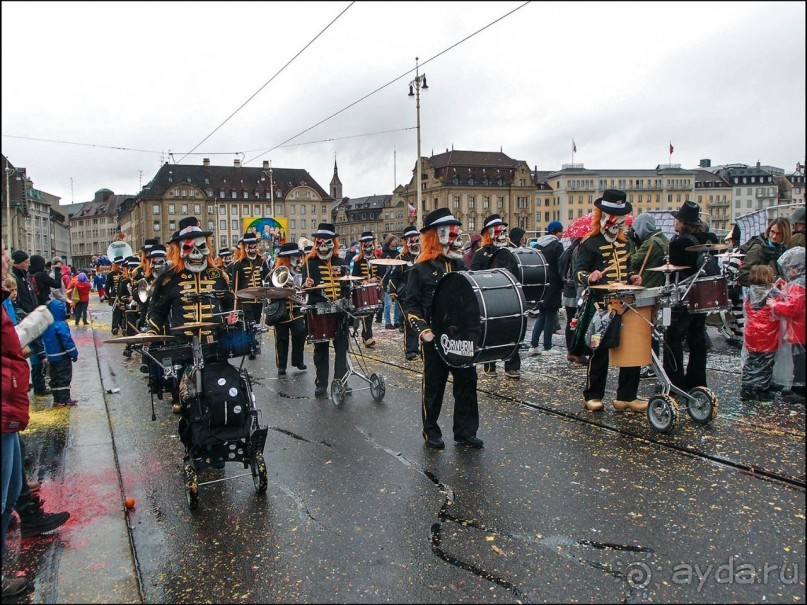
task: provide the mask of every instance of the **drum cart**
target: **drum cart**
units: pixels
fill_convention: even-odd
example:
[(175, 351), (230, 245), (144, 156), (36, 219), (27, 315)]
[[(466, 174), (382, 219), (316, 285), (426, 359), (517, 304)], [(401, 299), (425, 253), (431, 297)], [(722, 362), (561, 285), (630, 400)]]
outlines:
[[(352, 329), (348, 324), (346, 328), (348, 332), (347, 371), (343, 377), (334, 379), (331, 383), (331, 400), (338, 407), (342, 406), (347, 395), (357, 391), (369, 390), (374, 402), (381, 402), (386, 394), (384, 375), (369, 372), (358, 338), (358, 331)], [(347, 298), (333, 304), (338, 307), (344, 315), (345, 321), (349, 323), (349, 319), (356, 320), (360, 326), (362, 318), (368, 313), (355, 314), (356, 308)], [(354, 389), (348, 387), (347, 381), (352, 375), (368, 384), (368, 386)], [(351, 360), (351, 354), (357, 354), (359, 371), (355, 368)], [(367, 310), (373, 307), (366, 307)], [(373, 315), (376, 310), (372, 310)]]
[[(648, 400), (647, 417), (650, 426), (655, 432), (668, 433), (672, 431), (678, 419), (679, 407), (674, 395), (685, 404), (685, 408), (692, 421), (698, 424), (705, 425), (716, 417), (718, 409), (718, 396), (708, 388), (700, 386), (692, 388), (687, 392), (672, 384), (663, 367), (663, 360), (666, 330), (670, 325), (673, 306), (679, 305), (686, 295), (688, 289), (681, 293), (682, 285), (670, 283), (670, 275), (675, 269), (665, 270), (665, 285), (651, 290), (655, 291), (649, 297), (642, 299), (642, 295), (630, 292), (610, 294), (619, 298), (626, 308), (626, 312), (634, 312), (644, 321), (648, 321), (637, 312), (635, 307), (650, 304), (656, 304), (656, 313), (655, 322), (651, 323), (652, 333), (659, 342), (660, 356), (656, 354), (651, 345), (651, 363), (660, 384), (656, 392)], [(625, 300), (630, 297), (635, 297), (633, 304)], [(689, 279), (694, 281), (700, 273)]]

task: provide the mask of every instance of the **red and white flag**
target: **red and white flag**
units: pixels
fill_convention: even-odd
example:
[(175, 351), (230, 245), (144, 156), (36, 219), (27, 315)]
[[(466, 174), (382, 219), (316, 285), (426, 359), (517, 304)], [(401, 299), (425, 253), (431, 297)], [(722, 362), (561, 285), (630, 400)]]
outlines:
[(670, 155), (672, 155), (674, 148), (671, 142), (670, 141), (669, 150)]

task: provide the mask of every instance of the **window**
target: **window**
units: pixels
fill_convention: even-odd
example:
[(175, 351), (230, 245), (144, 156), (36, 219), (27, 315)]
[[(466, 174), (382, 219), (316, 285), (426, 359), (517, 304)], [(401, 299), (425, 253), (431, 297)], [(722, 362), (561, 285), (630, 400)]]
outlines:
[(239, 234), (236, 233), (231, 236), (232, 242), (232, 246), (234, 247), (238, 245)]
[(182, 204), (181, 207), (181, 213), (183, 216), (187, 216), (188, 214), (188, 205), (186, 204)]
[(208, 230), (210, 231), (214, 230), (215, 226), (215, 224), (213, 220), (208, 220), (207, 227), (208, 225)]
[(316, 205), (314, 204), (312, 204), (310, 210), (310, 214), (313, 216), (317, 215), (316, 214)]
[(490, 206), (490, 197), (488, 196), (483, 196), (483, 209), (488, 209)]
[(249, 193), (247, 190), (243, 190), (242, 193), (242, 198), (245, 199), (249, 199)]
[(207, 208), (207, 214), (210, 215), (215, 215), (215, 207), (212, 205), (208, 205)]
[(223, 206), (219, 206), (219, 215), (222, 216), (226, 216), (226, 207), (222, 205)]
[(574, 214), (572, 209), (568, 210), (568, 220), (570, 220), (570, 221), (574, 218)]
[(474, 209), (475, 207), (475, 196), (469, 196), (468, 199), (468, 209)]
[(226, 220), (220, 220), (219, 223), (219, 229), (222, 230), (226, 230), (227, 223)]
[(153, 231), (155, 232), (159, 232), (160, 230), (160, 222), (158, 221), (154, 221), (153, 226)]
[(194, 204), (194, 214), (198, 216), (200, 213), (201, 215), (201, 205), (197, 204)]
[(237, 193), (235, 189), (231, 190), (231, 198), (233, 199), (237, 199)]
[(296, 229), (296, 219), (290, 219), (290, 223), (289, 221), (290, 227), (292, 229)]
[(301, 222), (301, 229), (305, 229), (307, 228), (306, 219), (301, 219), (300, 224)]
[(231, 208), (231, 213), (230, 211), (231, 216), (237, 216), (238, 210), (236, 205), (232, 205)]
[(225, 235), (220, 235), (220, 247), (223, 248), (227, 246), (227, 236)]
[(225, 196), (225, 192), (223, 188), (220, 188), (219, 191), (219, 198), (224, 198)]
[(459, 209), (460, 207), (460, 196), (453, 196), (453, 209)]
[(174, 231), (176, 230), (176, 221), (174, 220), (170, 220), (169, 223), (169, 230), (173, 232)]
[(296, 206), (297, 205), (293, 204), (289, 206), (291, 207), (290, 208), (289, 212), (291, 215), (295, 215), (296, 213)]
[(321, 208), (321, 213), (324, 217), (328, 215), (327, 205), (323, 205)]
[(498, 209), (502, 209), (504, 206), (504, 197), (502, 196), (498, 196), (497, 203), (497, 207)]
[(469, 231), (473, 231), (472, 232), (476, 230), (475, 223), (475, 218), (472, 217), (468, 219), (468, 227)]
[(300, 209), (300, 213), (301, 215), (305, 215), (306, 213), (306, 206), (303, 204), (301, 204)]
[(231, 222), (231, 229), (234, 231), (238, 231), (238, 220), (236, 219), (232, 219)]
[(261, 215), (261, 206), (259, 205), (255, 205), (253, 206), (254, 212), (253, 216), (258, 217), (262, 216)]
[(160, 205), (158, 204), (154, 204), (153, 207), (153, 215), (159, 215), (160, 213)]
[(242, 208), (242, 217), (246, 217), (249, 216), (249, 206), (247, 205), (243, 205)]

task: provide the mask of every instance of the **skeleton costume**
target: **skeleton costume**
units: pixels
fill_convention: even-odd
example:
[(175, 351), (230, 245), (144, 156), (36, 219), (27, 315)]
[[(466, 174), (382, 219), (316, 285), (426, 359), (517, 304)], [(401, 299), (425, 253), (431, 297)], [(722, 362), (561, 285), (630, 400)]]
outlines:
[[(246, 288), (261, 287), (269, 276), (270, 270), (265, 264), (263, 256), (259, 254), (258, 249), (259, 238), (254, 232), (248, 232), (244, 236), (240, 245), (240, 259), (232, 264), (230, 274), (234, 293)], [(247, 325), (260, 323), (263, 302), (246, 303), (236, 300), (236, 306), (241, 305), (244, 312), (244, 319)], [(255, 354), (250, 354), (248, 359), (255, 359)]]
[[(285, 317), (274, 324), (276, 361), (279, 376), (285, 375), (288, 361), (289, 346), (291, 342), (291, 364), (299, 370), (308, 369), (304, 362), (304, 349), (307, 332), (305, 317), (302, 313), (301, 306), (290, 297), (289, 299), (278, 301), (286, 306)], [(283, 258), (289, 261), (291, 275), (300, 275), (303, 252), (294, 242), (282, 244), (274, 268), (284, 265)]]
[(483, 441), (476, 437), (479, 425), (479, 418), (477, 394), (477, 373), (474, 366), (456, 368), (448, 366), (438, 353), (436, 337), (427, 343), (423, 337), (431, 333), (430, 322), (434, 293), (439, 279), (448, 272), (466, 270), (465, 263), (459, 258), (450, 257), (451, 247), (460, 234), (460, 221), (453, 216), (447, 208), (437, 208), (425, 217), (421, 240), (422, 256), (424, 237), (432, 241), (436, 236), (443, 248), (442, 254), (432, 259), (419, 258), (408, 274), (407, 292), (404, 307), (408, 325), (422, 342), (424, 364), (422, 388), (422, 435), (428, 448), (441, 449), (445, 447), (438, 422), (449, 372), (453, 378), (454, 411), (453, 428), (454, 440), (460, 444), (472, 447), (483, 447)]
[[(626, 201), (626, 194), (622, 191), (610, 189), (604, 191), (603, 196), (594, 201), (594, 205), (601, 210), (600, 232), (587, 238), (579, 245), (575, 263), (574, 273), (576, 281), (586, 287), (616, 282), (629, 283), (634, 276), (629, 273), (630, 256), (633, 251), (632, 245), (624, 236), (620, 238), (628, 215), (632, 209), (631, 204)], [(609, 363), (609, 349), (599, 346), (589, 359), (587, 382), (583, 395), (585, 408), (591, 411), (603, 410), (602, 399), (605, 392)], [(640, 376), (640, 367), (620, 367), (618, 385), (614, 409), (621, 411), (629, 408), (635, 411), (646, 409), (648, 401), (637, 399)], [(604, 304), (605, 293), (601, 290), (590, 290), (588, 304)], [(588, 279), (594, 271), (602, 272), (602, 277), (594, 283)]]
[[(361, 277), (365, 280), (375, 279), (379, 280), (379, 274), (377, 265), (371, 265), (367, 260), (375, 258), (375, 237), (371, 231), (367, 231), (362, 233), (359, 240), (360, 250), (358, 254), (353, 257), (351, 275)], [(372, 325), (373, 321), (373, 315), (369, 315), (361, 318), (362, 330), (362, 338), (365, 346), (368, 348), (374, 347), (376, 343), (373, 337)]]
[[(303, 283), (310, 278), (314, 286), (327, 285), (324, 289), (311, 291), (308, 296), (307, 305), (324, 306), (349, 296), (348, 282), (337, 281), (338, 278), (346, 274), (346, 267), (342, 259), (334, 254), (336, 233), (333, 224), (321, 222), (313, 236), (316, 242), (312, 251), (306, 258), (302, 270)], [(329, 364), (328, 360), (329, 342), (314, 343), (314, 361), (316, 369), (315, 395), (318, 399), (326, 397), (329, 380)], [(336, 335), (332, 341), (335, 352), (334, 377), (342, 379), (348, 372), (347, 359), (348, 338), (346, 317), (344, 313), (339, 319)], [(346, 392), (350, 392), (349, 386)]]
[(112, 268), (107, 276), (105, 298), (108, 303), (112, 308), (111, 331), (112, 335), (117, 335), (120, 330), (123, 318), (123, 313), (116, 303), (118, 284), (122, 274), (120, 267), (125, 261), (124, 256), (114, 257)]
[[(415, 227), (410, 225), (404, 231), (402, 235), (403, 243), (403, 252), (396, 257), (400, 260), (406, 261), (407, 265), (392, 266), (388, 274), (388, 291), (401, 309), (401, 316), (405, 318), (404, 303), (406, 299), (408, 275), (420, 251), (420, 243), (419, 232)], [(408, 322), (404, 321), (405, 337), (405, 353), (407, 361), (411, 361), (420, 356), (419, 347), (420, 343), (418, 335)]]
[[(482, 246), (475, 252), (470, 265), (470, 270), (486, 270), (491, 268), (493, 254), (501, 248), (507, 246), (508, 236), (507, 225), (502, 220), (499, 214), (492, 214), (485, 219), (480, 233), (484, 236), (482, 242), (490, 240), (491, 243)], [(515, 378), (520, 378), (520, 368), (521, 364), (519, 352), (517, 348), (512, 355), (505, 362), (505, 371), (508, 377)], [(488, 362), (483, 365), (485, 375), (496, 375), (496, 362)]]

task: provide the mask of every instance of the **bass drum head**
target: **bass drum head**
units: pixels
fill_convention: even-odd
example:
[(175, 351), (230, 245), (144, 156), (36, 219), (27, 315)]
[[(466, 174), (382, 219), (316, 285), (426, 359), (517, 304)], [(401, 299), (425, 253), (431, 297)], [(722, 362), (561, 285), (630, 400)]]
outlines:
[(287, 299), (272, 299), (267, 303), (265, 311), (265, 324), (271, 326), (287, 318)]
[(521, 283), (525, 299), (532, 305), (543, 301), (548, 282), (546, 262), (545, 258), (541, 252), (532, 248), (501, 248), (494, 252), (491, 258), (491, 268), (499, 268), (506, 269)]
[(442, 277), (436, 287), (432, 304), (431, 323), (439, 356), (451, 367), (462, 367), (478, 363), (507, 359), (516, 351), (526, 332), (526, 304), (522, 290), (515, 278), (505, 271), (497, 269), (471, 272), (451, 272)]

